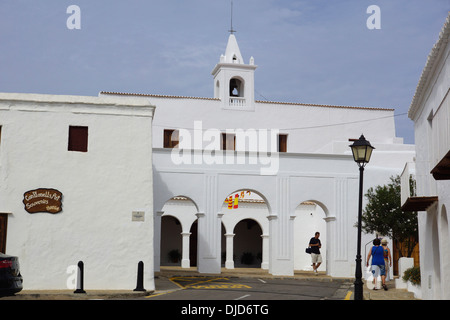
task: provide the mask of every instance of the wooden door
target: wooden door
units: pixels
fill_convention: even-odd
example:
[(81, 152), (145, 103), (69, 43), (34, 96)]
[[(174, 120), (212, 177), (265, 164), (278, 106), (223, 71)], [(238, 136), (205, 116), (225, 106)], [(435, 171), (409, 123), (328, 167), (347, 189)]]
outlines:
[(1, 214), (0, 212), (0, 252), (5, 253), (6, 253), (6, 243), (7, 227), (7, 223), (8, 215), (6, 214)]

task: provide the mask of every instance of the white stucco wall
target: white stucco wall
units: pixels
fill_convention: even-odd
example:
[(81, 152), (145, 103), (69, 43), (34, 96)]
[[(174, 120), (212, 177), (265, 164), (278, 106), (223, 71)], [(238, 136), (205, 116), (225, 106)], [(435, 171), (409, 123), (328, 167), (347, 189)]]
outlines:
[[(343, 277), (354, 277), (357, 231), (354, 226), (357, 220), (358, 179), (359, 171), (350, 154), (345, 155), (307, 154), (278, 154), (280, 169), (277, 175), (260, 175), (260, 164), (209, 165), (204, 163), (194, 164), (174, 164), (171, 158), (172, 150), (155, 148), (153, 160), (155, 179), (155, 212), (177, 216), (183, 226), (183, 232), (189, 232), (190, 225), (198, 216), (199, 220), (198, 239), (199, 271), (207, 273), (220, 273), (221, 257), (223, 246), (222, 223), (227, 234), (232, 234), (235, 223), (245, 218), (251, 218), (258, 221), (268, 242), (268, 266), (269, 272), (278, 275), (290, 275), (296, 270), (303, 269), (309, 258), (304, 252), (305, 246), (316, 230), (322, 233), (322, 251), (326, 260), (321, 270), (332, 276)], [(262, 212), (253, 209), (240, 212), (227, 209), (223, 204), (224, 199), (238, 190), (249, 190), (260, 195), (266, 202), (267, 209)], [(366, 166), (364, 189), (385, 183), (396, 170), (374, 166)], [(315, 210), (313, 218), (307, 225), (303, 225), (305, 217), (298, 206), (305, 201), (316, 202), (321, 208)], [(190, 205), (188, 214), (183, 214), (182, 208), (176, 208), (167, 201), (176, 196), (185, 196), (192, 200), (195, 206)], [(365, 244), (373, 241), (374, 235), (363, 235), (362, 244), (362, 253), (364, 256)], [(155, 241), (161, 236), (156, 221)], [(159, 261), (155, 261), (155, 268), (159, 268)], [(298, 238), (301, 233), (305, 239)]]
[(438, 196), (438, 202), (418, 214), (419, 227), (420, 251), (421, 282), (422, 299), (428, 300), (437, 299), (450, 299), (450, 257), (449, 252), (450, 232), (448, 221), (449, 217), (450, 199), (449, 192), (450, 184), (448, 180), (435, 180), (430, 172), (450, 149), (449, 133), (450, 129), (450, 48), (448, 44), (450, 32), (449, 16), (446, 21), (437, 41), (430, 53), (415, 93), (409, 112), (409, 116), (414, 122), (416, 149), (417, 156), (415, 160), (416, 172), (417, 196)]
[[(210, 98), (196, 98), (149, 95), (136, 95), (130, 94), (130, 96), (146, 100), (158, 107), (155, 113), (153, 143), (154, 147), (163, 147), (163, 135), (164, 129), (173, 129), (182, 128), (188, 130), (194, 140), (195, 121), (201, 121), (201, 130), (212, 129), (217, 129), (224, 132), (228, 129), (278, 129), (280, 134), (288, 134), (287, 152), (304, 153), (340, 153), (348, 148), (350, 138), (358, 139), (362, 133), (374, 145), (385, 146), (392, 150), (399, 148), (414, 153), (414, 145), (402, 145), (402, 139), (395, 136), (394, 109), (387, 109), (344, 107), (310, 105), (269, 102), (255, 102), (255, 111), (243, 111), (223, 109), (221, 100)], [(111, 93), (104, 92), (99, 96), (114, 96), (126, 98), (129, 94)], [(207, 146), (210, 141), (205, 136), (201, 148)], [(197, 137), (203, 138), (201, 133), (197, 130)]]
[[(144, 287), (148, 290), (154, 290), (153, 271), (153, 188), (151, 162), (152, 156), (152, 120), (154, 108), (142, 100), (89, 97), (22, 94), (0, 94), (0, 124), (2, 128), (2, 138), (0, 152), (0, 212), (8, 213), (7, 246), (6, 253), (19, 256), (25, 289), (67, 289), (67, 282), (74, 277), (66, 272), (69, 267), (83, 260), (85, 271), (84, 289), (134, 289), (136, 285), (137, 266), (139, 261), (144, 261), (145, 275)], [(24, 209), (23, 193), (35, 188), (55, 188), (63, 193), (63, 211), (57, 214), (43, 213), (28, 214)], [(67, 151), (69, 125), (88, 126), (88, 152)], [(132, 211), (145, 211), (145, 222), (132, 221)]]

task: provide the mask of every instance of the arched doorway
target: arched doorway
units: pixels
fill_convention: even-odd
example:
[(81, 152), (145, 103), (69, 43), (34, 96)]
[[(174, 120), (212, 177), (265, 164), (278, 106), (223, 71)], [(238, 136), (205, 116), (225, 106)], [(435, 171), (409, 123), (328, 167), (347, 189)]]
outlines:
[(160, 265), (163, 266), (177, 266), (181, 264), (182, 250), (182, 228), (179, 220), (172, 216), (167, 215), (162, 217), (161, 222), (161, 237), (160, 252), (161, 256)]
[(177, 266), (181, 265), (184, 268), (197, 265), (197, 217), (198, 209), (196, 205), (190, 198), (183, 196), (176, 196), (168, 200), (163, 207), (161, 221), (160, 237), (161, 241), (160, 246), (160, 266)]
[(252, 219), (244, 219), (237, 224), (234, 229), (234, 245), (233, 249), (234, 257), (234, 262), (236, 267), (251, 268), (260, 268), (262, 261), (262, 229), (256, 221)]
[(326, 264), (327, 256), (327, 227), (325, 219), (326, 217), (326, 213), (321, 204), (316, 201), (304, 201), (299, 204), (295, 210), (296, 217), (294, 221), (294, 270), (312, 271), (311, 260), (311, 256), (305, 253), (305, 249), (308, 245), (311, 238), (314, 237), (315, 232), (320, 232), (320, 240), (322, 244), (322, 248), (320, 250), (323, 262), (317, 271), (326, 271), (327, 263)]
[(267, 217), (270, 215), (270, 209), (264, 197), (258, 192), (254, 190), (244, 189), (239, 189), (226, 197), (222, 205), (222, 251), (222, 261), (226, 269), (232, 269), (236, 267), (256, 267), (264, 269), (269, 269), (269, 222)]
[(229, 93), (230, 97), (244, 97), (244, 82), (242, 78), (234, 77), (231, 80), (230, 78), (229, 89)]

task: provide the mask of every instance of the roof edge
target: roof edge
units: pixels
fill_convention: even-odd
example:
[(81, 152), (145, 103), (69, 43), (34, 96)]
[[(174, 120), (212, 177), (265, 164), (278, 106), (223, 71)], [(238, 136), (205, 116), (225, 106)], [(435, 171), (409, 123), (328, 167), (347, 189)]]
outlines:
[(116, 92), (106, 91), (100, 91), (99, 95), (114, 95), (131, 96), (146, 97), (165, 98), (184, 99), (188, 99), (209, 100), (213, 100), (220, 101), (220, 99), (218, 98), (197, 97), (188, 96), (168, 95), (151, 94), (135, 93)]
[[(304, 103), (286, 102), (264, 101), (259, 100), (255, 100), (255, 103), (275, 104), (284, 105), (297, 105), (301, 106), (322, 107), (333, 108), (356, 109), (376, 111), (395, 111), (395, 108), (364, 107), (358, 106), (342, 106), (336, 105), (316, 104)], [(130, 96), (147, 97), (162, 98), (183, 99), (204, 100), (219, 101), (222, 100), (218, 98), (196, 97), (187, 96), (167, 95), (152, 94), (134, 93), (114, 92), (106, 91), (102, 91), (98, 94), (103, 95), (113, 95)]]
[(425, 87), (430, 78), (432, 70), (437, 62), (437, 59), (442, 50), (444, 49), (448, 42), (450, 35), (450, 11), (445, 22), (439, 34), (439, 37), (428, 55), (427, 60), (423, 69), (417, 85), (416, 90), (412, 99), (408, 113), (408, 117), (412, 120), (418, 109), (419, 103), (424, 93)]
[(395, 109), (393, 108), (367, 107), (355, 106), (331, 105), (323, 104), (299, 103), (291, 102), (279, 102), (269, 101), (255, 100), (255, 103), (277, 104), (286, 105), (296, 105), (305, 106), (320, 107), (333, 108), (354, 109), (358, 109), (376, 111), (395, 111)]
[(85, 105), (83, 104), (92, 105), (119, 106), (134, 107), (154, 107), (154, 106), (144, 101), (131, 97), (125, 100), (118, 100), (111, 97), (101, 96), (100, 97), (94, 96), (69, 95), (53, 94), (20, 93), (0, 92), (0, 101), (6, 101), (27, 102), (53, 104), (68, 104), (75, 105), (73, 104)]

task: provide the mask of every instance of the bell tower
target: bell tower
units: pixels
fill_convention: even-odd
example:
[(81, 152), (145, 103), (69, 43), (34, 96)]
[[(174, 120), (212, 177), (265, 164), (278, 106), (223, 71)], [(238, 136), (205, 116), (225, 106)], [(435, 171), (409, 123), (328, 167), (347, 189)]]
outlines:
[(234, 34), (235, 31), (231, 28), (225, 53), (221, 55), (219, 63), (217, 63), (212, 72), (214, 79), (214, 97), (220, 99), (222, 103), (222, 108), (227, 109), (247, 111), (254, 111), (254, 72), (257, 67), (254, 63), (253, 57), (250, 58), (249, 64), (245, 64)]

